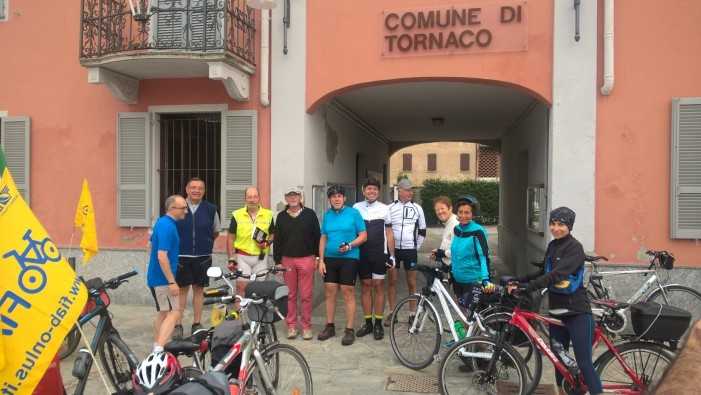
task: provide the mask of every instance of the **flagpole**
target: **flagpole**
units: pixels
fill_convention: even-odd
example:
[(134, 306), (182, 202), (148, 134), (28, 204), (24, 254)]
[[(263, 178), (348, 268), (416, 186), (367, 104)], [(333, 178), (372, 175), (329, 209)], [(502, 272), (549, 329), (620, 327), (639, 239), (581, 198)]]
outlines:
[[(71, 236), (68, 249), (67, 256), (69, 258), (71, 257), (72, 245), (74, 234), (76, 226), (74, 224), (71, 234)], [(75, 271), (75, 266), (74, 269)]]

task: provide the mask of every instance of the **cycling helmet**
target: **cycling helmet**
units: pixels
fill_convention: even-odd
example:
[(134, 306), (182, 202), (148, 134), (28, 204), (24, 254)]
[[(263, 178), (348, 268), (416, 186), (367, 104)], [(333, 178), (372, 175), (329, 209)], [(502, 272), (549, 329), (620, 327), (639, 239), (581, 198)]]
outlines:
[(381, 186), (380, 181), (374, 178), (368, 178), (363, 181), (362, 185), (363, 191), (367, 186), (371, 185), (376, 186), (378, 189), (382, 187)]
[(133, 377), (134, 385), (137, 394), (161, 394), (169, 392), (181, 383), (182, 374), (180, 365), (176, 357), (167, 352), (151, 353), (148, 357), (147, 357), (138, 365)]
[(474, 196), (468, 195), (463, 195), (456, 200), (456, 207), (458, 207), (465, 204), (466, 203), (472, 207), (473, 211), (473, 216), (477, 216), (479, 214), (480, 208), (480, 204), (478, 200)]
[(335, 184), (330, 186), (329, 186), (327, 190), (327, 197), (331, 198), (330, 197), (336, 194), (340, 194), (344, 196), (346, 196), (346, 194), (345, 190), (342, 185)]

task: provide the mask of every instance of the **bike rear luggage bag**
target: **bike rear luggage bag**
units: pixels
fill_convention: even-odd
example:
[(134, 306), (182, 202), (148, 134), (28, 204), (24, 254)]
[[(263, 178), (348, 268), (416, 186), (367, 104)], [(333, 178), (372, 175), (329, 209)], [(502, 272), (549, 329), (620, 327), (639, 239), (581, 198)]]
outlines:
[(691, 317), (691, 313), (683, 309), (667, 305), (663, 305), (655, 302), (649, 302), (643, 301), (631, 305), (630, 309), (631, 313), (631, 318), (635, 334), (646, 340), (655, 340), (659, 341), (670, 340), (679, 340), (690, 325)]
[[(284, 318), (287, 313), (287, 305), (289, 290), (287, 285), (274, 281), (263, 281), (261, 282), (252, 282), (247, 285), (245, 291), (245, 297), (257, 300), (263, 298), (268, 301), (272, 301)], [(280, 316), (272, 309), (267, 306), (268, 302), (261, 304), (251, 304), (248, 308), (248, 317), (253, 321), (268, 323), (274, 323), (281, 320)]]
[[(225, 320), (215, 327), (210, 347), (212, 368), (226, 355), (231, 348), (239, 339), (244, 333), (241, 320)], [(229, 365), (224, 371), (233, 377), (237, 377), (240, 367), (242, 355), (240, 353)]]

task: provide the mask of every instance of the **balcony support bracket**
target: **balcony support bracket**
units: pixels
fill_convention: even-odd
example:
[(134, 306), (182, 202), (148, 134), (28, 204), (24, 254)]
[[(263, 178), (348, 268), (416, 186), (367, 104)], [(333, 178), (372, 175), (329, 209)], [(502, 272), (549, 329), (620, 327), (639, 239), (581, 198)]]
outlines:
[(101, 67), (88, 67), (88, 82), (94, 84), (105, 84), (116, 99), (127, 104), (136, 104), (138, 99), (139, 87), (139, 80), (109, 70)]
[(232, 99), (239, 101), (248, 101), (250, 97), (250, 77), (245, 73), (222, 62), (208, 62), (209, 68), (209, 78), (215, 80), (221, 80), (225, 87), (227, 92)]

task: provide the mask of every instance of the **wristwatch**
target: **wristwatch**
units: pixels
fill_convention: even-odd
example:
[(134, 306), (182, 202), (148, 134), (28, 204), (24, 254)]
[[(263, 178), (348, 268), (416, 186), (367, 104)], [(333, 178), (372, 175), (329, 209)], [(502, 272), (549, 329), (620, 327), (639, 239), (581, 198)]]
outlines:
[(174, 281), (172, 282), (170, 282), (169, 285), (173, 285), (177, 283)]

